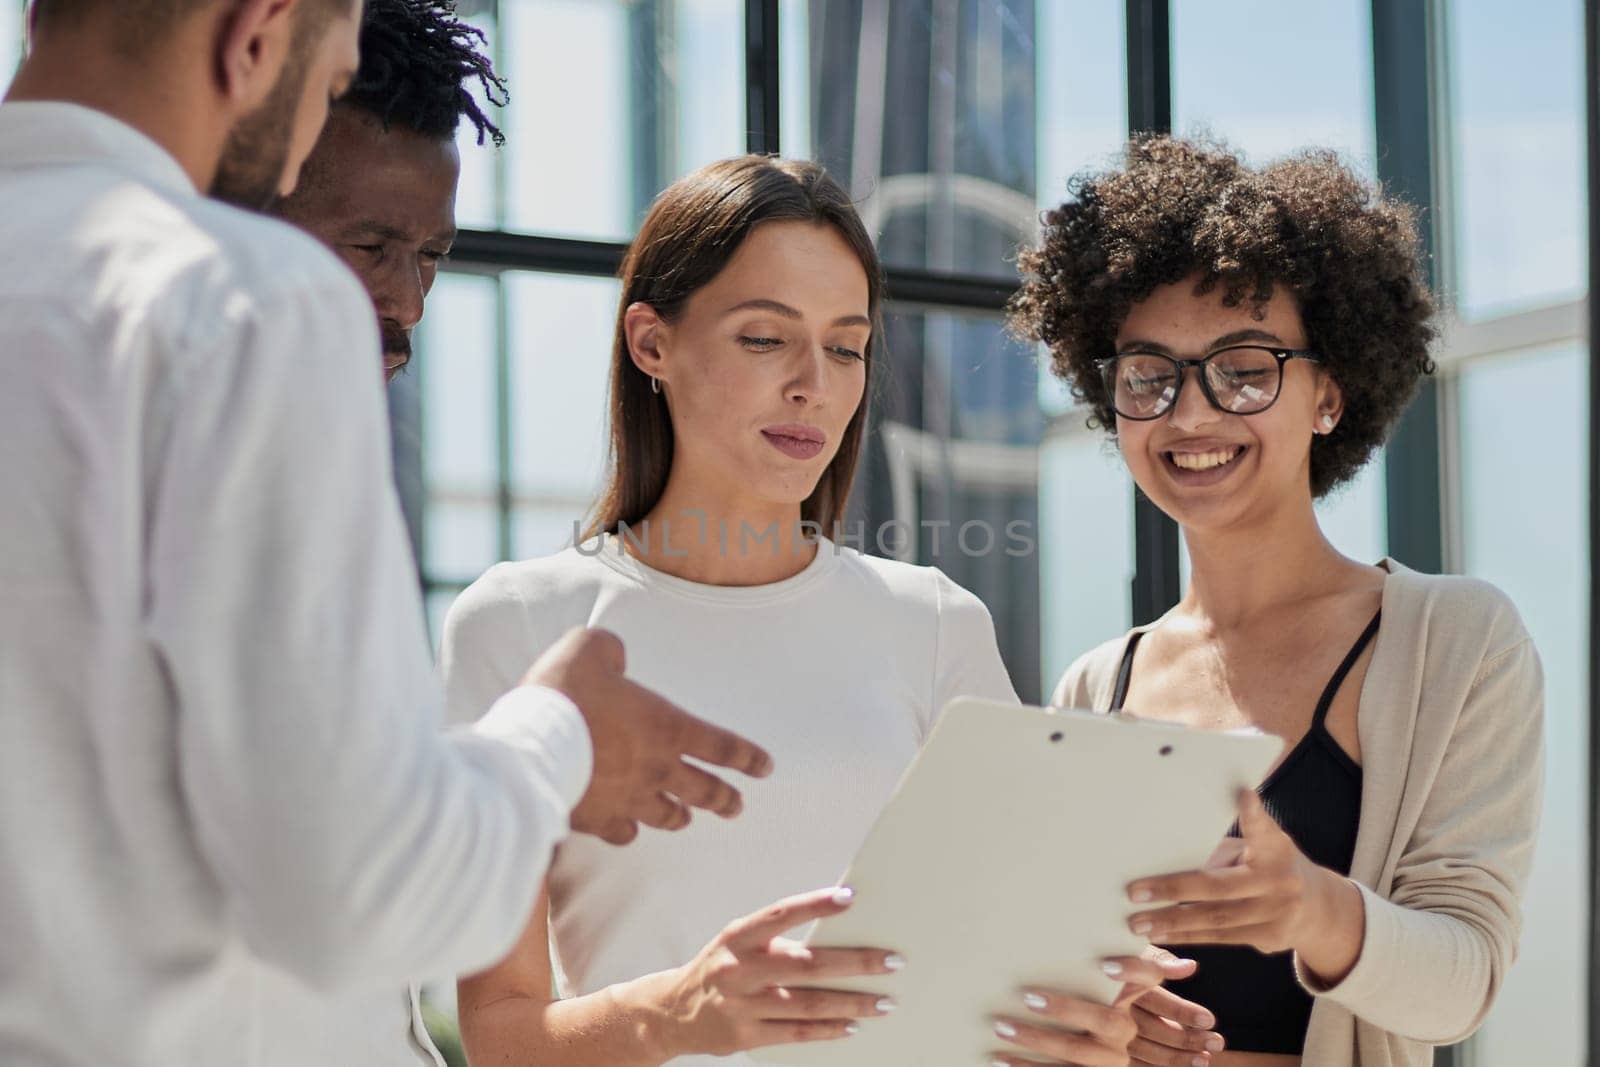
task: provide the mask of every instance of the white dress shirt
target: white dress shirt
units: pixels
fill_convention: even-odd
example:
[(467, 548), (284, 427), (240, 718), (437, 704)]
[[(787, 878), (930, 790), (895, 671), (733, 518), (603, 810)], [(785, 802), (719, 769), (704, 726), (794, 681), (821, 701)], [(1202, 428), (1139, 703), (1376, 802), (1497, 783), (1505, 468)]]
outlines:
[(582, 716), (560, 694), (527, 688), (501, 700), (476, 732), (440, 733), (441, 692), (429, 656), (414, 568), (391, 478), (374, 314), (356, 279), (316, 242), (286, 226), (202, 198), (174, 159), (139, 132), (95, 111), (63, 104), (0, 104), (0, 612), (0, 1062), (10, 1065), (394, 1064), (394, 1058), (307, 1047), (279, 1055), (274, 1013), (292, 999), (301, 1034), (363, 1024), (348, 1005), (376, 998), (387, 1006), (380, 1022), (404, 1062), (406, 980), (484, 967), (509, 948), (526, 923), (536, 888), (592, 768)]

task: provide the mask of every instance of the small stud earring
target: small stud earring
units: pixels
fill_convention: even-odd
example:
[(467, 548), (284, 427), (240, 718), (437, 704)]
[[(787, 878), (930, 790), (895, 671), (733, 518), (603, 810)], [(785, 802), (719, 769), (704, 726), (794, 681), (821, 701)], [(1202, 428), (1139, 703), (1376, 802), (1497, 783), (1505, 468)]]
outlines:
[(1328, 415), (1324, 415), (1322, 419), (1322, 427), (1324, 433), (1331, 433), (1335, 425), (1332, 416)]
[(660, 380), (652, 375), (651, 378), (651, 389), (653, 393), (659, 395), (661, 392)]

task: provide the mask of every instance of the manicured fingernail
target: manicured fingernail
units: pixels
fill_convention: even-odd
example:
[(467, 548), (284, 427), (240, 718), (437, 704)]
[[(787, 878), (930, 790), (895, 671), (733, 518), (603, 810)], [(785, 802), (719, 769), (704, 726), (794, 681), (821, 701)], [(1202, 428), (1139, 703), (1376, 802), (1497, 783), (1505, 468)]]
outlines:
[(1033, 1011), (1040, 1012), (1044, 1011), (1048, 1006), (1048, 1002), (1047, 998), (1039, 994), (1031, 992), (1023, 993), (1022, 1000), (1026, 1007)]
[(1224, 1041), (1220, 1035), (1211, 1035), (1206, 1041), (1206, 1047), (1209, 1052), (1219, 1052), (1223, 1050), (1224, 1046)]
[(1206, 1057), (1196, 1056), (1191, 1061), (1193, 1067), (1208, 1067), (1209, 1061)]
[(845, 1032), (847, 1036), (854, 1036), (859, 1032), (860, 1028), (858, 1024), (852, 1022), (847, 1024), (845, 1027)]
[(994, 1031), (1001, 1037), (1007, 1039), (1011, 1039), (1016, 1037), (1018, 1033), (1017, 1028), (1005, 1020), (999, 1020), (994, 1023)]
[(1125, 968), (1119, 963), (1112, 961), (1106, 961), (1102, 963), (1102, 970), (1109, 978), (1118, 978), (1123, 975)]
[(844, 906), (850, 904), (853, 900), (854, 894), (854, 890), (848, 887), (840, 887), (833, 892), (831, 899), (834, 904), (840, 906)]
[(884, 959), (884, 968), (890, 971), (899, 971), (905, 968), (906, 964), (905, 958), (898, 954), (890, 954)]
[(876, 1002), (875, 1007), (878, 1014), (885, 1015), (892, 1013), (897, 1006), (896, 1002), (891, 997), (883, 997)]
[[(1209, 1013), (1201, 1012), (1193, 1016), (1191, 1025), (1199, 1029), (1208, 1030), (1212, 1029), (1216, 1024), (1215, 1018)], [(1217, 1052), (1220, 1048), (1221, 1037), (1214, 1034), (1210, 1040), (1219, 1041), (1219, 1048), (1210, 1050)]]
[(1132, 901), (1138, 903), (1145, 903), (1153, 900), (1153, 893), (1147, 888), (1140, 887), (1131, 890), (1129, 896)]
[(989, 1059), (989, 1067), (1011, 1067), (1008, 1061), (997, 1057)]
[(1147, 935), (1153, 930), (1153, 926), (1152, 922), (1146, 919), (1138, 919), (1131, 924), (1131, 928), (1134, 933), (1141, 935)]

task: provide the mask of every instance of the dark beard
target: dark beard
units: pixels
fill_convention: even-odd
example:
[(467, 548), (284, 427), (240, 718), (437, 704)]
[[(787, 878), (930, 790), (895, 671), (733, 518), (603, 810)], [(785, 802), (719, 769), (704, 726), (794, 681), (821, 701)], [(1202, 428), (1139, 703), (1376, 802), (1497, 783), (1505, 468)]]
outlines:
[(210, 196), (251, 211), (265, 211), (276, 201), (291, 147), (295, 117), (303, 96), (309, 73), (311, 49), (306, 42), (293, 50), (271, 92), (259, 108), (242, 119), (231, 131), (210, 190)]

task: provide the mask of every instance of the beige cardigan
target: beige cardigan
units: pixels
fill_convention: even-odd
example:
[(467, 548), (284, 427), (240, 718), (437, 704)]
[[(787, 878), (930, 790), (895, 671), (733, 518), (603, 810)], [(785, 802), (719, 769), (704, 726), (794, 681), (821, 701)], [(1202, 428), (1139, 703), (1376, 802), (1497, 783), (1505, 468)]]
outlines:
[[(1541, 804), (1543, 759), (1543, 676), (1540, 660), (1513, 604), (1493, 586), (1471, 578), (1421, 575), (1387, 559), (1382, 622), (1358, 706), (1364, 777), (1360, 821), (1351, 874), (1364, 894), (1366, 929), (1361, 955), (1350, 975), (1333, 988), (1317, 988), (1303, 971), (1300, 979), (1317, 998), (1303, 1056), (1308, 1067), (1428, 1067), (1433, 1045), (1460, 1041), (1480, 1027), (1516, 954), (1521, 925), (1520, 900), (1529, 871)], [(1126, 637), (1109, 642), (1082, 656), (1064, 675), (1051, 701), (1057, 706), (1108, 709)]]

